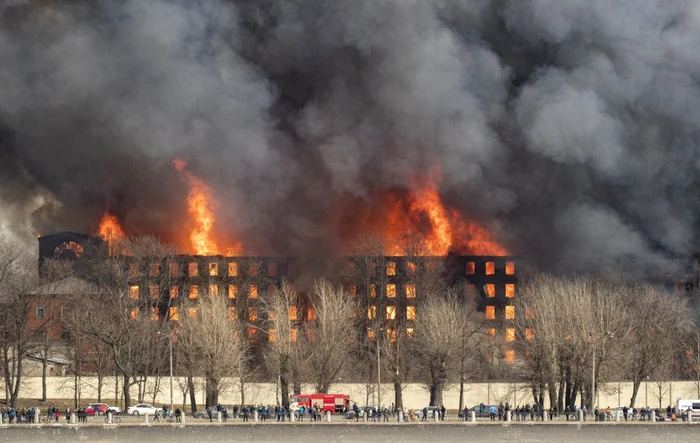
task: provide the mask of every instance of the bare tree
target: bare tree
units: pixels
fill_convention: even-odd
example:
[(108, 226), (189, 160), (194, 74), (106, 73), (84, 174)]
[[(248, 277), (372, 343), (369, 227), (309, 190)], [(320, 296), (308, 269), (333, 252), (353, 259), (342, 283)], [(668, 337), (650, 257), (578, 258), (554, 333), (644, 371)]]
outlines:
[[(526, 339), (516, 342), (522, 354), (529, 356), (523, 362), (528, 378), (533, 384), (533, 393), (548, 390), (552, 404), (559, 403), (559, 407), (573, 405), (578, 394), (582, 394), (582, 403), (592, 410), (594, 403), (592, 384), (594, 358), (596, 386), (623, 370), (629, 356), (627, 352), (621, 352), (620, 343), (628, 342), (633, 326), (632, 319), (627, 302), (632, 298), (635, 288), (626, 278), (618, 276), (607, 276), (559, 277), (546, 274), (532, 275), (522, 284), (517, 305), (521, 314), (516, 322), (520, 336)], [(564, 390), (564, 396), (557, 395), (556, 382), (559, 382), (559, 394)]]
[(294, 374), (301, 373), (302, 357), (298, 342), (299, 329), (301, 324), (300, 320), (303, 313), (299, 295), (287, 281), (283, 281), (280, 288), (269, 292), (263, 305), (263, 314), (266, 318), (267, 330), (269, 345), (265, 351), (264, 360), (269, 372), (279, 379), (283, 407), (288, 407), (289, 403), (290, 385)]
[(462, 355), (471, 355), (477, 348), (483, 338), (482, 329), (484, 322), (483, 315), (477, 312), (476, 305), (473, 300), (465, 300), (460, 290), (451, 289), (443, 292), (429, 291), (422, 298), (416, 319), (414, 336), (417, 352), (421, 357), (429, 372), (430, 405), (439, 406), (443, 404), (443, 392), (448, 376), (449, 366), (459, 361)]
[(677, 294), (663, 294), (648, 286), (638, 285), (634, 290), (627, 306), (633, 318), (634, 325), (625, 346), (629, 356), (628, 370), (633, 384), (633, 390), (630, 402), (630, 409), (634, 407), (639, 388), (642, 382), (648, 378), (668, 371), (662, 370), (661, 366), (667, 366), (669, 361), (674, 361), (678, 350), (684, 345), (680, 341), (692, 328), (690, 309), (686, 300)]
[(310, 376), (314, 383), (317, 392), (327, 393), (330, 387), (347, 361), (353, 338), (353, 306), (346, 292), (341, 287), (335, 287), (328, 281), (324, 279), (315, 281), (310, 307), (312, 315), (307, 315), (307, 321), (305, 325), (305, 333), (302, 338), (304, 347), (308, 352), (306, 367), (310, 368)]
[(178, 323), (178, 347), (185, 348), (187, 361), (194, 372), (198, 372), (205, 377), (207, 405), (216, 405), (221, 392), (229, 388), (228, 381), (235, 377), (239, 376), (247, 358), (248, 346), (248, 341), (240, 335), (241, 327), (241, 320), (229, 310), (229, 306), (225, 298), (218, 295), (206, 294), (196, 301), (186, 300), (181, 304), (182, 313), (179, 317)]

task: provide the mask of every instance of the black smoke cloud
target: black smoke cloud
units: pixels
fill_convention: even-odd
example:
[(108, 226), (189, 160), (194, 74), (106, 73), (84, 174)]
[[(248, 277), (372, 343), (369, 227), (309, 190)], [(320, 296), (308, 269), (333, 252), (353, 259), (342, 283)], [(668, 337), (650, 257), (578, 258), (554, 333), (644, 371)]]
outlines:
[(301, 254), (336, 247), (339, 226), (327, 223), (339, 200), (348, 198), (371, 201), (378, 190), (409, 186), (411, 174), (436, 166), (442, 171), (441, 193), (448, 203), (495, 232), (508, 249), (540, 267), (563, 271), (588, 271), (609, 268), (639, 271), (697, 251), (698, 214), (697, 181), (700, 114), (700, 64), (695, 53), (700, 43), (700, 9), (695, 1), (417, 0), (171, 0), (51, 1), (13, 0), (0, 7), (0, 191), (6, 228), (21, 236), (61, 229), (93, 231), (107, 205), (134, 234), (149, 233), (172, 238), (183, 223), (185, 187), (170, 164), (174, 157), (188, 159), (192, 171), (206, 180), (220, 199), (218, 228), (239, 233), (262, 251)]

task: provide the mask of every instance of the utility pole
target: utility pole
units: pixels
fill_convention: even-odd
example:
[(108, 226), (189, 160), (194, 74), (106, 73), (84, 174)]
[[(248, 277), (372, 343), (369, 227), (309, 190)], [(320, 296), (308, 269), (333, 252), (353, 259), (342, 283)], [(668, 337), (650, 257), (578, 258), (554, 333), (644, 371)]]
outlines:
[(171, 411), (174, 411), (174, 404), (173, 373), (173, 342), (172, 337), (169, 337), (169, 349), (170, 357), (169, 355), (170, 377), (170, 405)]

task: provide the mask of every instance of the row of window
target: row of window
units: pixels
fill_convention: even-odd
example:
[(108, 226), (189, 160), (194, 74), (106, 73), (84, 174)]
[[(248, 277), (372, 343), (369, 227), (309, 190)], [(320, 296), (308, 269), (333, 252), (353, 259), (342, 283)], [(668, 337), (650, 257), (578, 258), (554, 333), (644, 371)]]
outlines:
[[(490, 261), (485, 263), (484, 275), (496, 275), (496, 267), (495, 262)], [(515, 262), (505, 262), (505, 275), (515, 275)], [(476, 262), (467, 262), (465, 271), (466, 275), (474, 275), (476, 272)]]
[[(504, 318), (507, 320), (511, 320), (515, 319), (515, 306), (509, 305), (504, 307)], [(485, 313), (486, 319), (490, 320), (494, 320), (496, 315), (496, 310), (495, 306), (491, 305), (487, 305), (485, 308)], [(534, 319), (534, 313), (530, 307), (525, 307), (525, 315), (528, 320)]]
[[(231, 299), (237, 299), (239, 292), (239, 285), (231, 284), (226, 286), (226, 296)], [(195, 284), (187, 286), (187, 296), (191, 299), (197, 299), (199, 296), (200, 286)], [(208, 285), (208, 292), (209, 296), (217, 296), (221, 295), (221, 286), (215, 282)], [(140, 285), (131, 285), (129, 288), (129, 297), (132, 299), (138, 299), (140, 296)], [(258, 285), (251, 283), (248, 287), (247, 298), (258, 298)], [(151, 298), (156, 299), (160, 298), (160, 289), (159, 285), (149, 285), (149, 294)], [(173, 299), (179, 296), (180, 289), (178, 285), (171, 285), (169, 289), (169, 296)]]
[[(386, 276), (393, 276), (397, 275), (397, 263), (389, 260), (386, 267)], [(485, 263), (485, 268), (484, 275), (495, 275), (496, 271), (496, 267), (495, 262), (491, 261)], [(515, 275), (515, 262), (505, 262), (505, 275)], [(468, 275), (474, 275), (476, 271), (476, 262), (467, 262), (465, 273)], [(415, 273), (416, 265), (411, 262), (407, 262), (407, 271), (410, 273)]]
[[(416, 298), (416, 286), (413, 284), (403, 285), (403, 291), (406, 298)], [(483, 286), (487, 298), (496, 298), (496, 284), (487, 284)], [(391, 298), (395, 298), (397, 295), (397, 284), (387, 284), (385, 288), (386, 290), (386, 297)], [(504, 284), (504, 293), (506, 298), (515, 298), (515, 284)], [(377, 296), (377, 289), (375, 284), (371, 284), (369, 288), (369, 295), (373, 298)], [(356, 296), (357, 294), (357, 288), (355, 285), (351, 285), (349, 289), (351, 295)], [(467, 284), (467, 290), (476, 290), (476, 286), (472, 284)]]
[[(211, 262), (207, 264), (206, 269), (203, 275), (214, 276), (224, 276), (223, 267), (217, 262)], [(238, 262), (226, 262), (226, 275), (230, 277), (239, 276), (239, 267)], [(187, 277), (196, 277), (200, 275), (200, 264), (196, 262), (191, 262), (187, 264)], [(168, 263), (168, 275), (172, 277), (176, 277), (180, 276), (181, 267), (180, 263)], [(150, 263), (148, 271), (149, 276), (156, 277), (161, 274), (161, 264), (157, 263)], [(276, 277), (278, 273), (277, 267), (277, 263), (273, 262), (266, 263), (268, 277)], [(140, 266), (136, 263), (129, 263), (129, 270), (130, 277), (137, 278), (140, 274)], [(259, 276), (259, 263), (251, 263), (248, 270), (248, 275), (255, 277)]]
[[(505, 342), (515, 342), (515, 328), (505, 328)], [(525, 338), (528, 340), (533, 340), (535, 336), (534, 329), (526, 328), (525, 331)], [(496, 329), (491, 327), (488, 331), (489, 335), (494, 336), (496, 335)]]
[[(386, 306), (385, 319), (390, 320), (395, 320), (397, 312), (397, 306)], [(406, 306), (406, 320), (415, 320), (416, 316), (416, 306)], [(375, 319), (377, 316), (377, 308), (374, 304), (368, 307), (367, 316), (368, 319)]]

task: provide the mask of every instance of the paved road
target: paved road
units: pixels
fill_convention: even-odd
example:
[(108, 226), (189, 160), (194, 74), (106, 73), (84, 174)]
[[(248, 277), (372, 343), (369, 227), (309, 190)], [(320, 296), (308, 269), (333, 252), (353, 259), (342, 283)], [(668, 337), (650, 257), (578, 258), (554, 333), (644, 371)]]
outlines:
[(696, 442), (700, 440), (700, 424), (584, 424), (534, 424), (505, 426), (498, 424), (460, 425), (456, 424), (398, 425), (333, 424), (297, 425), (288, 424), (201, 426), (127, 426), (107, 428), (99, 426), (71, 427), (48, 427), (12, 426), (0, 429), (0, 442), (44, 442), (49, 441), (58, 443), (79, 441), (96, 442), (242, 442), (264, 443), (269, 442), (341, 442), (346, 443), (371, 441), (397, 443), (428, 442), (432, 443), (449, 442), (610, 442), (621, 443), (660, 442)]

